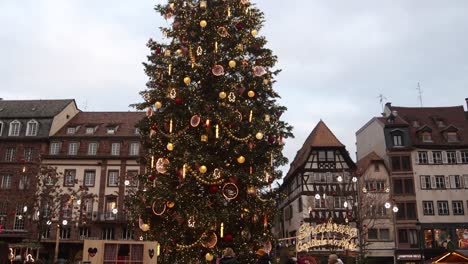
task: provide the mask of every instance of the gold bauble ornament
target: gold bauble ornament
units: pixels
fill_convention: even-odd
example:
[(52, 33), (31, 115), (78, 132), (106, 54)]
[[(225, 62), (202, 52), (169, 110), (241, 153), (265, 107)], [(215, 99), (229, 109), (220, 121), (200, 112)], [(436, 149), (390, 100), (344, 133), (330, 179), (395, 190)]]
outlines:
[(144, 232), (145, 232), (149, 231), (150, 227), (150, 225), (148, 224), (144, 224), (139, 228)]
[(248, 96), (251, 98), (255, 96), (255, 92), (251, 90), (249, 91), (248, 92)]
[(207, 167), (204, 165), (202, 165), (201, 167), (200, 165), (199, 172), (203, 174), (207, 172)]
[(236, 62), (234, 60), (230, 60), (232, 61), (229, 61), (229, 67), (233, 68), (236, 67)]
[(202, 20), (201, 22), (200, 20), (200, 25), (203, 29), (204, 28), (207, 26), (207, 21), (206, 20)]
[(225, 95), (227, 94), (223, 91), (219, 93), (219, 97), (222, 99), (225, 99), (227, 95)]
[(258, 31), (254, 29), (251, 31), (251, 35), (255, 37), (258, 33)]
[(211, 262), (214, 258), (212, 254), (211, 253), (207, 253), (205, 256), (206, 261)]
[(167, 150), (172, 151), (173, 151), (174, 147), (175, 146), (171, 143), (168, 143), (167, 146)]
[(180, 55), (182, 54), (182, 50), (181, 49), (177, 49), (176, 52), (179, 56)]
[(241, 156), (240, 155), (237, 159), (238, 163), (243, 164), (245, 161), (245, 157)]
[(256, 138), (259, 140), (263, 139), (263, 133), (259, 132), (256, 134)]
[(162, 103), (158, 101), (155, 103), (155, 107), (158, 109), (160, 109), (162, 107)]
[(187, 84), (187, 85), (191, 83), (191, 78), (189, 77), (185, 77), (184, 79), (184, 83)]
[(173, 202), (167, 202), (167, 207), (169, 208), (173, 208), (175, 205), (175, 203)]

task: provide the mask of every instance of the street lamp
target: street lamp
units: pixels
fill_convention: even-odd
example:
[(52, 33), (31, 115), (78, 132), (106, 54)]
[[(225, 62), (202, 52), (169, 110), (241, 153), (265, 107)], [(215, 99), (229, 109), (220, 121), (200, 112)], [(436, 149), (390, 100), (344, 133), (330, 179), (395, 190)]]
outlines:
[[(58, 261), (59, 242), (60, 236), (60, 224), (57, 224), (56, 239), (55, 244), (56, 242), (55, 246), (54, 259), (54, 263)], [(69, 223), (68, 222), (67, 220), (63, 220), (62, 223), (63, 226), (65, 226)], [(48, 224), (51, 223), (50, 220), (46, 223)]]

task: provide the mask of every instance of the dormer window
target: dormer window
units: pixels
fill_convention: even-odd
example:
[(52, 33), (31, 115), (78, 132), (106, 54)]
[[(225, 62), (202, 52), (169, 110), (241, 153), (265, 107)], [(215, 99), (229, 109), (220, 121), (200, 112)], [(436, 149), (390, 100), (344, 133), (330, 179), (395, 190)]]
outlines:
[(76, 132), (76, 127), (68, 127), (67, 130), (67, 134), (75, 134)]
[[(134, 133), (136, 134), (134, 135), (139, 135), (140, 133), (140, 129), (139, 128), (135, 128)], [(1, 132), (0, 134), (1, 136)]]
[(393, 146), (397, 147), (399, 146), (403, 146), (403, 138), (401, 134), (394, 134), (393, 136), (392, 134)]
[(19, 136), (21, 124), (18, 120), (17, 120), (10, 122), (9, 131), (9, 136)]
[(107, 127), (107, 134), (115, 134), (117, 130), (117, 126), (111, 126)]
[(95, 130), (95, 128), (93, 127), (86, 127), (86, 129), (85, 133), (88, 134), (94, 134)]
[(37, 121), (33, 120), (32, 120), (27, 123), (26, 136), (36, 136), (38, 132), (38, 125), (39, 125)]
[(451, 143), (456, 142), (458, 142), (458, 137), (456, 132), (447, 132), (447, 142)]
[(423, 132), (422, 135), (422, 141), (425, 142), (432, 142), (432, 136), (430, 132)]

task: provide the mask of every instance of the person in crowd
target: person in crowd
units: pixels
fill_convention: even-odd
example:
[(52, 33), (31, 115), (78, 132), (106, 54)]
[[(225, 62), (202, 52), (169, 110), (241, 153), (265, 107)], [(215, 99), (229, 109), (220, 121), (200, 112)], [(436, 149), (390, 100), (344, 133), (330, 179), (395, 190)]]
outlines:
[(239, 264), (238, 260), (236, 259), (235, 254), (232, 248), (227, 248), (223, 251), (223, 254), (222, 258), (221, 258), (219, 263), (222, 264)]
[(256, 252), (257, 258), (258, 256), (257, 264), (271, 264), (271, 259), (270, 257), (264, 249), (258, 249)]

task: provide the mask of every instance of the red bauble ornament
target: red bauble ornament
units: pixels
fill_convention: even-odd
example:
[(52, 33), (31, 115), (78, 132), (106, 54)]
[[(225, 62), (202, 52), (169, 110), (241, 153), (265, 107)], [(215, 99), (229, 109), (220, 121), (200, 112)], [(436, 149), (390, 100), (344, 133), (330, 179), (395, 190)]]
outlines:
[(211, 193), (216, 193), (218, 191), (218, 187), (214, 185), (212, 185), (212, 187), (211, 185), (209, 189)]
[(150, 182), (154, 181), (156, 179), (156, 175), (155, 174), (152, 174), (148, 177), (149, 181), (152, 181)]
[(231, 242), (233, 240), (233, 236), (230, 234), (226, 234), (224, 237), (225, 241), (227, 242)]
[(238, 87), (238, 91), (241, 96), (245, 91), (247, 89), (244, 87)]
[(161, 48), (156, 48), (156, 54), (159, 54), (157, 55), (161, 54)]
[(269, 183), (271, 183), (275, 180), (274, 179), (273, 177), (269, 177), (268, 180)]
[(151, 129), (156, 131), (157, 129), (157, 125), (156, 124), (152, 124), (151, 127)]
[(180, 105), (181, 103), (182, 105), (183, 101), (181, 98), (176, 98), (175, 101), (175, 103)]
[(275, 137), (271, 136), (268, 138), (268, 142), (272, 144), (275, 143), (276, 139)]
[(237, 30), (242, 30), (243, 28), (243, 24), (240, 22), (238, 22), (238, 24), (237, 22), (235, 26)]

